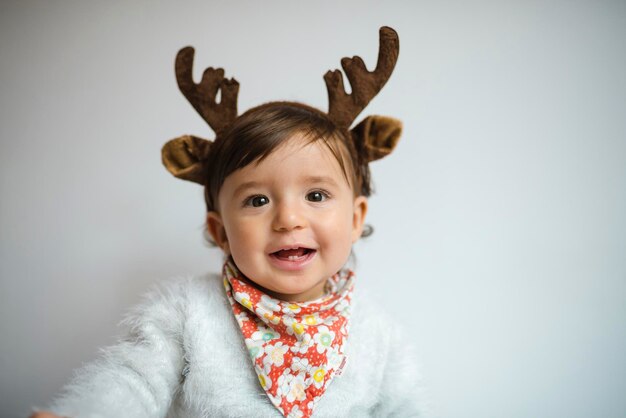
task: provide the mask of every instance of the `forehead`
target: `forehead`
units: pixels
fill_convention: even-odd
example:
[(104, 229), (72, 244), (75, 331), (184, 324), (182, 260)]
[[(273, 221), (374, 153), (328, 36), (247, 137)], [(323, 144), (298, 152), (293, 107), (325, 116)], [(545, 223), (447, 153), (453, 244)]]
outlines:
[[(301, 134), (295, 134), (264, 156), (228, 175), (225, 180), (219, 193), (220, 196), (230, 195), (243, 184), (258, 183), (262, 182), (269, 185), (287, 185), (289, 181), (309, 181), (323, 178), (331, 181), (339, 186), (352, 190), (352, 183), (343, 168), (345, 159), (340, 150), (334, 150), (331, 145), (323, 139), (312, 139)], [(340, 164), (339, 158), (343, 160)]]
[(332, 145), (323, 139), (312, 139), (302, 134), (298, 133), (293, 135), (285, 141), (262, 157), (239, 170), (243, 174), (257, 173), (263, 171), (280, 176), (282, 170), (289, 170), (290, 174), (313, 171), (324, 172), (328, 175), (339, 176), (343, 176), (342, 164), (337, 158), (344, 158), (340, 151), (333, 150)]

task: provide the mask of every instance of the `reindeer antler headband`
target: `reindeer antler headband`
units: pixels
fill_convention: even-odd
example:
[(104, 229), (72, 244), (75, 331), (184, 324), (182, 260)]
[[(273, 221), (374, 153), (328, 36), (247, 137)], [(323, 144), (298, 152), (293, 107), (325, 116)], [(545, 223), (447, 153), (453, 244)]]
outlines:
[[(336, 126), (347, 130), (359, 114), (384, 86), (394, 69), (399, 53), (399, 39), (397, 33), (391, 27), (381, 27), (379, 32), (380, 38), (378, 58), (376, 68), (370, 73), (360, 57), (342, 58), (341, 65), (353, 90), (351, 94), (345, 92), (341, 70), (328, 71), (324, 76), (329, 98), (328, 117)], [(237, 99), (239, 84), (234, 78), (228, 79), (224, 78), (224, 69), (214, 69), (210, 67), (205, 70), (199, 84), (193, 81), (192, 74), (194, 51), (193, 47), (185, 47), (177, 53), (175, 68), (177, 81), (181, 91), (196, 110), (215, 132), (217, 140), (225, 130), (231, 126), (237, 118)], [(206, 163), (213, 142), (190, 135), (185, 135), (174, 139), (165, 144), (162, 150), (162, 159), (165, 166), (175, 177), (206, 185)], [(399, 139), (402, 127), (400, 121), (387, 117), (373, 115), (366, 118), (351, 130), (355, 145), (362, 150), (367, 162), (373, 161), (383, 157), (391, 152)], [(215, 102), (218, 89), (221, 95), (220, 103)]]

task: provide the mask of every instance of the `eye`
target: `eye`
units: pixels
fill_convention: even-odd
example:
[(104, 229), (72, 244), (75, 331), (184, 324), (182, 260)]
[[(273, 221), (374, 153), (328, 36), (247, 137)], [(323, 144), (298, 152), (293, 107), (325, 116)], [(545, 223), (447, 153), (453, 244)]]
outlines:
[(323, 191), (317, 190), (315, 191), (309, 192), (306, 196), (306, 200), (313, 202), (321, 202), (329, 198), (329, 194)]
[(263, 195), (254, 195), (256, 196), (249, 197), (244, 203), (245, 206), (249, 206), (258, 207), (265, 205), (269, 203), (269, 198)]

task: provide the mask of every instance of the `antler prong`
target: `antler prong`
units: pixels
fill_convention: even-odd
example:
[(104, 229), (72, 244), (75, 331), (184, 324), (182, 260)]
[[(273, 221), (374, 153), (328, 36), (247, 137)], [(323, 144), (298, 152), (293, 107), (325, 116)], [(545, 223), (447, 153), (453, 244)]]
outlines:
[[(199, 84), (194, 82), (192, 74), (194, 51), (193, 47), (185, 47), (178, 52), (175, 67), (178, 84), (181, 91), (196, 110), (218, 135), (237, 118), (237, 99), (239, 84), (234, 78), (224, 79), (224, 70), (220, 68), (215, 69), (210, 67), (205, 70)], [(219, 104), (216, 100), (218, 89), (221, 93), (221, 99)]]
[(352, 89), (352, 94), (345, 93), (341, 73), (337, 70), (327, 72), (324, 77), (327, 87), (329, 98), (329, 117), (339, 125), (348, 128), (373, 97), (380, 91), (389, 78), (397, 61), (399, 50), (399, 41), (397, 33), (389, 27), (381, 27), (380, 32), (380, 41), (378, 58), (376, 67), (373, 72), (368, 71), (362, 59), (357, 56), (350, 58), (346, 57), (341, 60), (341, 64)]

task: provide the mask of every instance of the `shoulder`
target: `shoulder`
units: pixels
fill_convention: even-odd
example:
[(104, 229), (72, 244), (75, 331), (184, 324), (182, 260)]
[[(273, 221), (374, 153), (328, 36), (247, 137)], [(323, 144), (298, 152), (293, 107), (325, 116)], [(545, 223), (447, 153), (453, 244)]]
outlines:
[(350, 328), (348, 339), (349, 355), (357, 364), (369, 364), (373, 366), (366, 370), (360, 369), (360, 376), (353, 376), (358, 380), (365, 379), (363, 383), (380, 381), (384, 372), (397, 332), (397, 326), (394, 320), (383, 308), (376, 297), (375, 297), (365, 289), (358, 288), (354, 292), (351, 305)]
[(164, 304), (179, 305), (183, 304), (195, 299), (204, 297), (210, 299), (211, 295), (220, 290), (222, 285), (221, 276), (214, 273), (207, 273), (207, 274), (195, 276), (177, 276), (157, 281), (149, 287), (147, 291), (142, 296), (142, 301), (138, 308), (154, 305)]
[(372, 333), (389, 338), (393, 334), (397, 333), (400, 327), (398, 321), (391, 315), (388, 312), (378, 298), (367, 288), (360, 288), (355, 290), (352, 303), (352, 319), (353, 327), (362, 328), (367, 328)]
[(405, 318), (399, 318), (389, 313), (389, 311), (369, 289), (360, 289), (355, 292), (353, 307), (351, 328), (359, 338), (359, 344), (365, 341), (370, 344), (378, 346), (382, 353), (395, 356), (398, 351), (402, 351), (405, 355), (408, 355), (408, 360), (415, 361), (418, 357), (416, 353), (415, 339), (410, 328), (410, 324), (405, 322)]
[(412, 373), (419, 374), (420, 362), (415, 338), (409, 324), (389, 313), (382, 304), (379, 298), (366, 289), (359, 289), (363, 292), (356, 291), (354, 304), (352, 328), (355, 332), (355, 343), (359, 345), (365, 345), (375, 349), (378, 364), (385, 369), (385, 373)]
[(200, 307), (207, 309), (217, 305), (223, 305), (224, 301), (221, 276), (209, 273), (204, 275), (192, 276), (181, 276), (160, 280), (151, 285), (146, 292), (142, 295), (139, 303), (128, 311), (121, 324), (133, 329), (151, 324), (166, 330), (170, 328), (173, 331), (183, 326), (192, 312)]
[(356, 290), (353, 316), (354, 322), (352, 326), (356, 332), (354, 342), (358, 347), (355, 351), (369, 357), (374, 370), (379, 374), (375, 377), (379, 383), (377, 390), (379, 402), (377, 415), (389, 416), (432, 416), (430, 396), (426, 389), (422, 372), (423, 367), (410, 329), (407, 324), (390, 315), (376, 296), (364, 289), (361, 293)]

